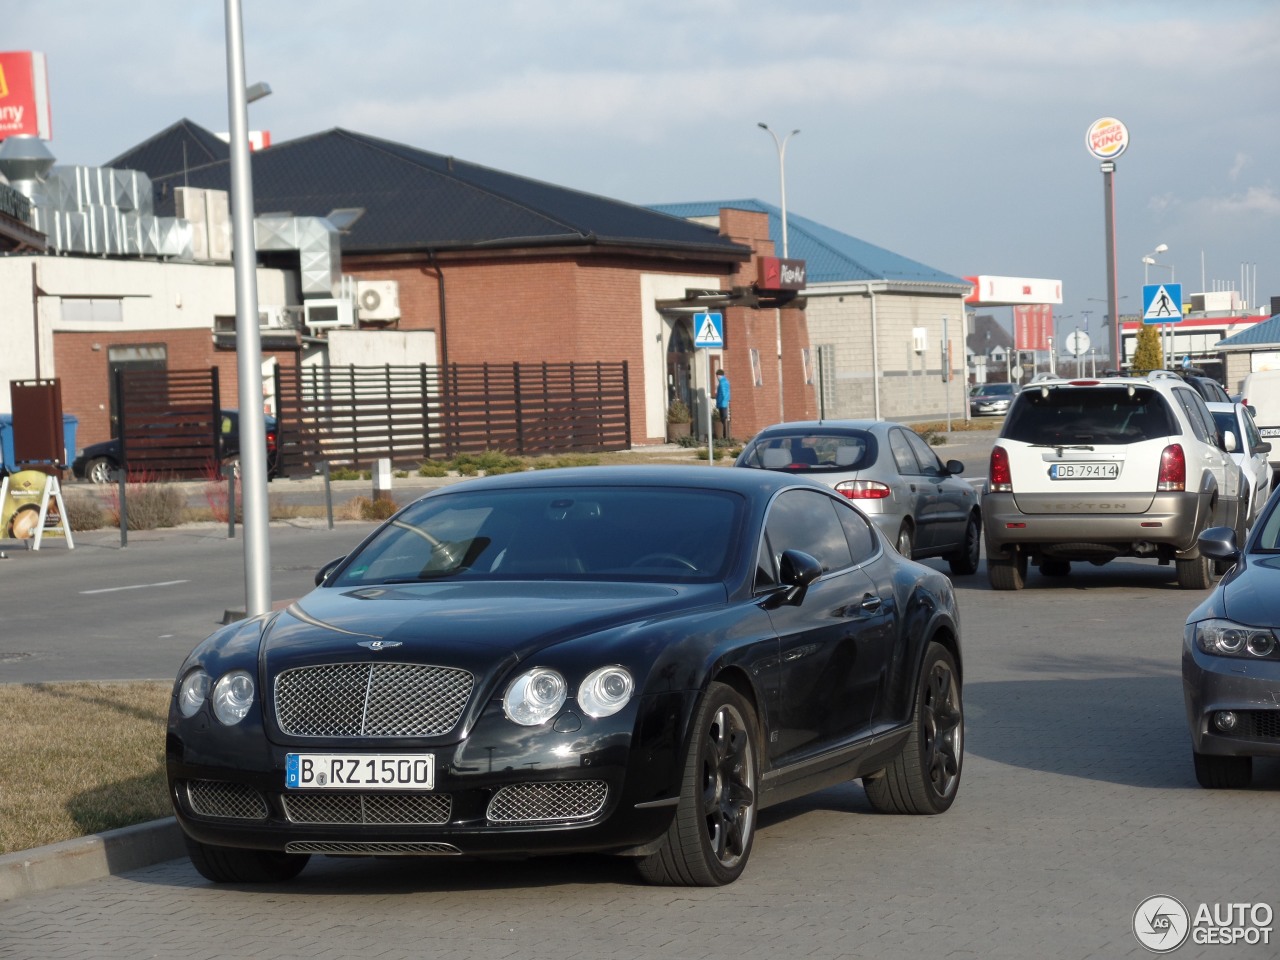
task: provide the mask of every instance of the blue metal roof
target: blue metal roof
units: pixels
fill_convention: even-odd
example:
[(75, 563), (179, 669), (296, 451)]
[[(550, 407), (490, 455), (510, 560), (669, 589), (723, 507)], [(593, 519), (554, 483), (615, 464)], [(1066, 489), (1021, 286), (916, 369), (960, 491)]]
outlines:
[[(788, 257), (806, 260), (807, 284), (873, 281), (881, 280), (908, 283), (951, 284), (970, 287), (969, 281), (946, 273), (800, 216), (788, 209)], [(654, 210), (684, 218), (719, 216), (720, 208), (727, 208), (767, 213), (769, 217), (769, 233), (777, 251), (781, 256), (781, 210), (756, 198), (729, 201), (659, 204), (651, 205)]]
[(1280, 345), (1280, 313), (1264, 321), (1257, 322), (1247, 329), (1217, 342), (1214, 346), (1231, 347), (1255, 347)]
[[(751, 249), (720, 235), (715, 229), (639, 206), (538, 181), (351, 131), (335, 129), (270, 146), (251, 155), (255, 212), (324, 217), (337, 208), (364, 208), (364, 213), (342, 237), (343, 253), (520, 248), (555, 245), (629, 247), (732, 262), (748, 259)], [(145, 171), (153, 182), (157, 215), (173, 213), (173, 187), (186, 186), (228, 190), (230, 186), (229, 150), (214, 136), (186, 119), (117, 158), (112, 165)]]

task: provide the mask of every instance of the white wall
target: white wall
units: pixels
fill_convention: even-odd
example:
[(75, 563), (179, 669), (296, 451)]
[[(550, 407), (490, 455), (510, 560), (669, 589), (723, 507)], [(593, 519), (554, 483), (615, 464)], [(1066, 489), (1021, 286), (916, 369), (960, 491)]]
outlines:
[(659, 274), (642, 274), (640, 278), (642, 313), (642, 335), (644, 346), (644, 367), (642, 373), (645, 402), (645, 421), (643, 434), (633, 433), (649, 438), (666, 436), (667, 365), (668, 325), (655, 305), (655, 301), (679, 299), (685, 295), (686, 289), (720, 289), (720, 277)]

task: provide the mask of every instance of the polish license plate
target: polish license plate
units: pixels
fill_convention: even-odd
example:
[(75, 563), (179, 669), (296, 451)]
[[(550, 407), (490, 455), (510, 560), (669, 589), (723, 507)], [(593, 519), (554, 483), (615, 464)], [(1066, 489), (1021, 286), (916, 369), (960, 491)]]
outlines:
[(1280, 437), (1280, 427), (1260, 427), (1259, 430), (1261, 436), (1265, 438), (1269, 437), (1273, 438), (1276, 437)]
[(1083, 480), (1096, 479), (1100, 480), (1115, 479), (1119, 477), (1119, 462), (1068, 462), (1051, 464), (1049, 472), (1050, 478), (1054, 480)]
[(402, 754), (388, 755), (317, 753), (288, 753), (286, 757), (285, 787), (289, 789), (428, 790), (434, 790), (434, 754)]

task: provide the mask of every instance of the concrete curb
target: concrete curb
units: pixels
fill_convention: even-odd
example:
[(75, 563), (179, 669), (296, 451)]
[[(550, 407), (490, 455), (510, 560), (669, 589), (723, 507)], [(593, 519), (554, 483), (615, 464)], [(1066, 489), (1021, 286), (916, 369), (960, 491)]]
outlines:
[(186, 853), (181, 831), (174, 818), (170, 817), (15, 853), (0, 855), (0, 902), (24, 896), (78, 884), (183, 857)]

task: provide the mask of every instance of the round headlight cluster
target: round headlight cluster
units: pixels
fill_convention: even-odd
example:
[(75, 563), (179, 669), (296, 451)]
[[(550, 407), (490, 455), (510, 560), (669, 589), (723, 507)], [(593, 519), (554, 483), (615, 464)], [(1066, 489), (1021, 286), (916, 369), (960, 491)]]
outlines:
[(593, 671), (581, 684), (578, 691), (578, 704), (587, 715), (597, 718), (609, 716), (621, 710), (631, 698), (634, 688), (634, 683), (628, 671), (618, 666), (607, 666)]
[[(542, 724), (556, 716), (567, 699), (568, 683), (559, 672), (549, 668), (535, 667), (518, 676), (508, 687), (503, 699), (504, 714), (515, 723), (530, 726)], [(629, 702), (634, 692), (634, 682), (630, 673), (620, 666), (605, 666), (592, 671), (581, 683), (577, 692), (578, 705), (586, 715), (601, 719), (616, 713)]]
[(216, 718), (222, 723), (229, 726), (237, 724), (247, 715), (253, 704), (255, 693), (255, 685), (251, 674), (242, 670), (233, 671), (223, 676), (215, 683), (203, 669), (197, 668), (187, 673), (180, 681), (177, 692), (178, 709), (184, 717), (191, 718), (209, 700)]
[(563, 676), (555, 670), (544, 668), (534, 668), (518, 676), (509, 686), (503, 699), (504, 712), (509, 719), (518, 724), (532, 726), (542, 724), (556, 715), (567, 697), (567, 685)]
[(1228, 620), (1212, 619), (1196, 624), (1196, 639), (1201, 650), (1212, 655), (1246, 658), (1276, 658), (1279, 646), (1274, 633), (1271, 629), (1245, 626)]

